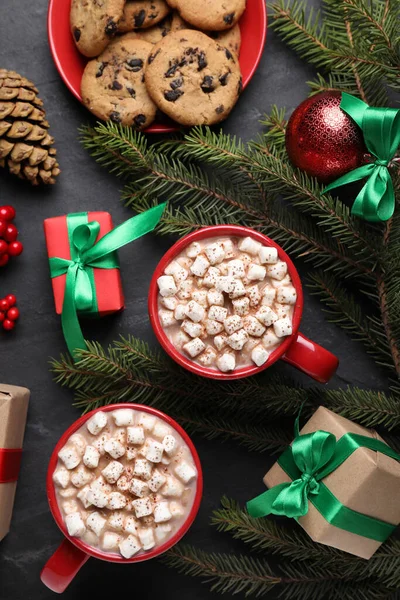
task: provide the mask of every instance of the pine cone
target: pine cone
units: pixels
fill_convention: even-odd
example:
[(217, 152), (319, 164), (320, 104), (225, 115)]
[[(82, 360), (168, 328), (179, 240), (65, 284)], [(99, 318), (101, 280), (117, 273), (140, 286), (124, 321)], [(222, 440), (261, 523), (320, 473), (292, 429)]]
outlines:
[(38, 91), (32, 82), (12, 71), (0, 69), (0, 166), (8, 168), (10, 172), (22, 179), (26, 179), (34, 185), (42, 183), (53, 184), (60, 171), (56, 158), (56, 149), (52, 147), (55, 140), (48, 133), (49, 124), (45, 118), (43, 103), (37, 96)]

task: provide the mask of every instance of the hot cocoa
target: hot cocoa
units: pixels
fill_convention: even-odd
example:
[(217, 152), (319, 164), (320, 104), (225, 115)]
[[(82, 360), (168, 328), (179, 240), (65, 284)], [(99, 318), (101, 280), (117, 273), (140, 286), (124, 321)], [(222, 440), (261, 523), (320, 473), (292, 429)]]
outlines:
[(69, 534), (80, 539), (89, 545), (108, 553), (118, 553), (127, 559), (158, 547), (168, 541), (182, 526), (190, 514), (194, 501), (198, 475), (189, 447), (177, 431), (159, 417), (128, 408), (111, 411), (98, 411), (79, 429), (71, 436), (58, 455), (59, 459), (53, 475), (58, 505)]

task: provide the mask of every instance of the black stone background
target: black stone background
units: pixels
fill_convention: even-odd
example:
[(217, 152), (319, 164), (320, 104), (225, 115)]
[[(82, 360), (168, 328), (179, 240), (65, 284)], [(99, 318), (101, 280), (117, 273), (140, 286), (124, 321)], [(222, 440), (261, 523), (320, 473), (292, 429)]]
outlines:
[[(71, 95), (60, 78), (50, 56), (46, 33), (47, 0), (0, 0), (0, 67), (16, 70), (34, 81), (40, 91), (56, 142), (62, 173), (54, 187), (35, 189), (12, 178), (0, 174), (0, 204), (13, 204), (17, 211), (17, 223), (25, 249), (21, 257), (0, 272), (0, 298), (10, 292), (17, 295), (21, 316), (17, 329), (9, 335), (0, 333), (0, 382), (30, 387), (32, 393), (25, 438), (24, 455), (17, 493), (11, 532), (0, 544), (0, 600), (49, 600), (55, 596), (39, 580), (40, 570), (62, 539), (49, 511), (45, 491), (45, 479), (48, 460), (57, 439), (80, 414), (72, 405), (72, 394), (55, 384), (48, 369), (48, 359), (65, 351), (59, 317), (55, 314), (42, 226), (44, 218), (84, 210), (110, 210), (116, 225), (133, 215), (120, 201), (120, 182), (97, 165), (76, 139), (79, 125), (91, 121), (91, 116)], [(208, 551), (243, 551), (243, 546), (226, 534), (220, 534), (208, 525), (211, 510), (219, 505), (219, 500), (224, 493), (243, 503), (263, 490), (262, 477), (274, 458), (250, 452), (231, 443), (194, 438), (203, 464), (205, 480), (204, 496), (199, 516), (184, 540)], [(258, 119), (275, 103), (292, 111), (307, 94), (307, 82), (314, 73), (288, 49), (270, 30), (262, 61), (251, 83), (223, 128), (247, 140), (257, 135), (262, 129)], [(135, 597), (139, 588), (141, 597), (202, 600), (217, 597), (199, 580), (183, 576), (156, 561), (123, 567), (99, 562), (91, 558), (64, 595), (65, 600), (84, 600), (101, 597)], [(121, 314), (85, 327), (86, 336), (105, 343), (117, 338), (119, 334), (131, 333), (157, 345), (147, 317), (146, 298), (152, 271), (172, 240), (149, 235), (120, 251), (126, 310)], [(342, 362), (332, 386), (357, 385), (378, 388), (385, 384), (385, 378), (359, 344), (352, 343), (342, 331), (326, 322), (318, 301), (306, 293), (302, 331), (336, 353)], [(287, 366), (274, 366), (307, 383), (307, 379)], [(319, 5), (319, 0), (308, 1), (309, 5)]]

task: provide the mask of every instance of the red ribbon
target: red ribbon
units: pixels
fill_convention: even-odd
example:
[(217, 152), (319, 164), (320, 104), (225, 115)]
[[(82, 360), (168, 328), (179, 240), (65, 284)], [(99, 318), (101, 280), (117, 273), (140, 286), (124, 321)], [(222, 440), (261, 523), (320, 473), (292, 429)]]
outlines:
[(22, 455), (22, 449), (6, 449), (0, 448), (0, 483), (8, 483), (17, 481), (19, 473)]

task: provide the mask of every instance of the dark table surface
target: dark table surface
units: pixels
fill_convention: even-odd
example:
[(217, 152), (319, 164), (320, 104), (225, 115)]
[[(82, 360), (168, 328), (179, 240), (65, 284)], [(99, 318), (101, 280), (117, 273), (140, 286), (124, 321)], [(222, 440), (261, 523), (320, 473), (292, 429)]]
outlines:
[[(0, 173), (0, 204), (13, 204), (17, 211), (17, 223), (25, 249), (23, 255), (0, 273), (0, 298), (9, 293), (16, 293), (21, 314), (17, 330), (9, 335), (0, 335), (0, 382), (29, 387), (32, 393), (25, 438), (23, 463), (18, 486), (11, 532), (0, 544), (0, 600), (47, 600), (55, 596), (40, 583), (40, 570), (61, 540), (61, 535), (49, 512), (45, 490), (46, 469), (51, 452), (60, 435), (80, 414), (72, 405), (72, 396), (53, 382), (48, 367), (49, 356), (58, 357), (65, 349), (59, 318), (55, 315), (42, 226), (44, 218), (72, 212), (88, 210), (110, 210), (116, 225), (133, 214), (120, 203), (120, 182), (97, 165), (82, 147), (77, 138), (78, 126), (91, 120), (90, 115), (71, 95), (59, 77), (49, 52), (46, 28), (47, 0), (0, 0), (0, 67), (15, 70), (35, 82), (43, 99), (56, 143), (62, 173), (54, 187), (36, 189)], [(243, 502), (262, 491), (261, 479), (273, 458), (249, 452), (233, 444), (194, 438), (204, 467), (205, 491), (199, 516), (184, 540), (208, 551), (242, 551), (242, 546), (227, 535), (217, 533), (209, 524), (209, 515), (224, 493)], [(262, 61), (253, 79), (223, 129), (248, 140), (262, 130), (259, 120), (274, 103), (291, 111), (309, 93), (306, 83), (314, 74), (269, 30)], [(202, 600), (217, 597), (197, 580), (182, 576), (155, 560), (129, 567), (100, 563), (93, 558), (85, 566), (64, 595), (65, 600), (94, 598), (105, 590), (114, 597), (127, 591), (134, 597), (140, 585), (142, 597)], [(156, 345), (148, 319), (146, 307), (147, 288), (154, 268), (170, 243), (167, 239), (148, 236), (135, 243), (135, 261), (129, 261), (127, 248), (120, 252), (126, 309), (121, 315), (104, 320), (91, 328), (88, 334), (104, 343), (130, 332)], [(385, 384), (383, 376), (359, 344), (352, 343), (342, 331), (326, 322), (317, 300), (306, 295), (302, 331), (336, 353), (342, 361), (332, 386), (352, 384), (377, 388)], [(278, 366), (283, 369), (305, 381), (290, 368)], [(308, 3), (319, 5), (318, 0)]]

